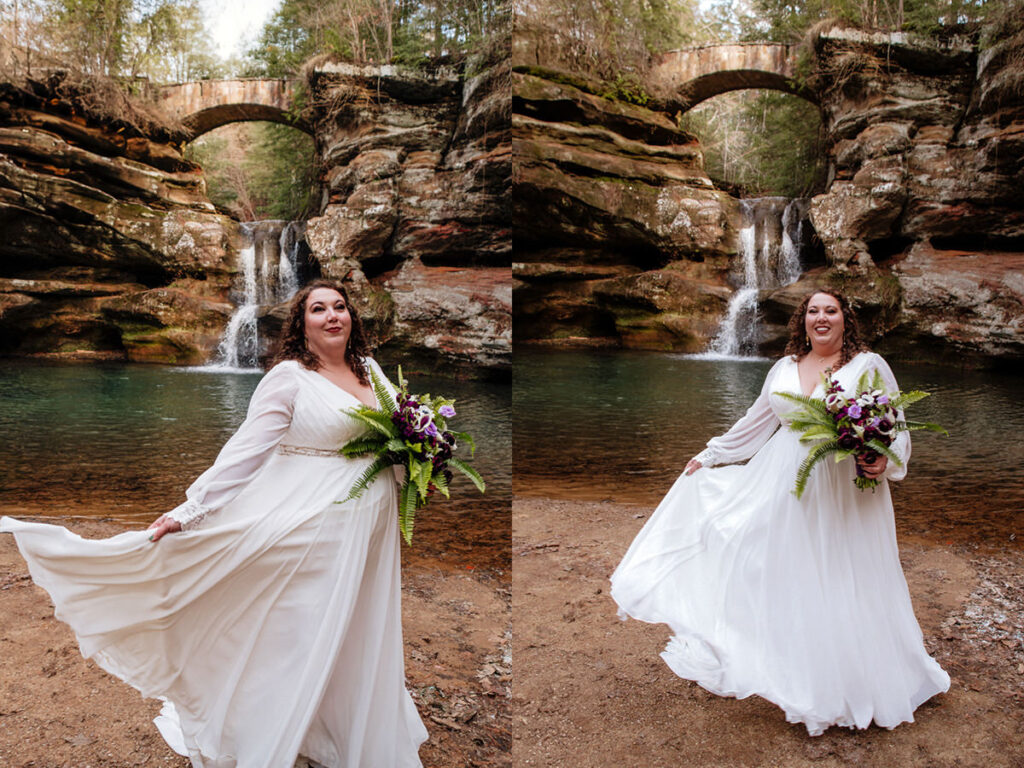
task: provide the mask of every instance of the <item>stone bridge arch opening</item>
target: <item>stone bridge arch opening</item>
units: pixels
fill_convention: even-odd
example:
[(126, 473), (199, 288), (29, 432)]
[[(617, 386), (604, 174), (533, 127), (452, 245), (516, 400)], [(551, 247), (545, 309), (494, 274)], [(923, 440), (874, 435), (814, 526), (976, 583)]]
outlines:
[(242, 78), (240, 79), (199, 81), (162, 87), (159, 100), (164, 110), (181, 121), (190, 134), (190, 141), (218, 128), (232, 123), (264, 121), (287, 125), (312, 136), (312, 127), (293, 112), (298, 84), (295, 79)]
[(818, 96), (797, 77), (797, 54), (795, 46), (780, 43), (751, 42), (712, 44), (671, 51), (660, 55), (654, 63), (652, 74), (655, 79), (673, 92), (684, 112), (713, 97), (738, 90), (757, 89), (773, 90), (794, 95), (818, 105)]
[(291, 79), (250, 78), (186, 83), (161, 88), (160, 97), (164, 111), (180, 120), (188, 132), (186, 155), (205, 170), (208, 196), (214, 204), (242, 221), (265, 219), (304, 219), (311, 211), (316, 194), (315, 151), (312, 127), (293, 113), (299, 81)]
[(778, 43), (730, 43), (708, 45), (664, 53), (654, 63), (653, 76), (674, 96), (681, 114), (680, 124), (699, 138), (704, 152), (706, 170), (716, 184), (737, 196), (771, 196), (801, 197), (823, 192), (827, 183), (827, 167), (820, 102), (815, 92), (806, 86), (797, 74), (797, 47)]

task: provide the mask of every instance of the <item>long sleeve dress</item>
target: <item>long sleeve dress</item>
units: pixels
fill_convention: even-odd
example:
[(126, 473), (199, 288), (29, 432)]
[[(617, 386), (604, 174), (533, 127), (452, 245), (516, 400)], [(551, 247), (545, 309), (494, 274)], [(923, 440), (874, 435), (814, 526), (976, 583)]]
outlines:
[[(875, 491), (856, 489), (854, 460), (817, 464), (800, 500), (793, 493), (797, 470), (809, 447), (782, 419), (795, 406), (774, 392), (801, 392), (796, 360), (786, 356), (773, 366), (755, 403), (727, 433), (712, 440), (698, 457), (705, 466), (691, 475), (681, 475), (632, 544), (612, 577), (612, 593), (622, 616), (669, 625), (674, 635), (661, 655), (675, 673), (719, 695), (741, 698), (756, 694), (782, 707), (789, 722), (803, 723), (812, 736), (833, 725), (865, 728), (872, 722), (888, 728), (913, 720), (913, 711), (925, 700), (948, 689), (949, 677), (926, 652), (899, 560), (891, 498), (886, 479)], [(898, 389), (892, 372), (880, 355), (860, 353), (834, 374), (845, 392), (852, 395), (862, 371), (878, 369), (889, 392)], [(902, 480), (910, 454), (910, 436), (903, 431), (891, 446), (905, 465), (888, 462), (887, 480)], [(713, 466), (749, 459), (746, 465)], [(824, 396), (819, 384), (813, 396)]]
[(167, 701), (156, 723), (170, 746), (190, 758), (194, 768), (291, 768), (300, 753), (330, 768), (403, 768), (421, 765), (417, 753), (427, 734), (404, 683), (396, 487), (381, 477), (358, 499), (338, 504), (370, 460), (340, 458), (336, 449), (364, 429), (341, 410), (359, 405), (352, 395), (293, 360), (277, 364), (258, 384), (244, 422), (209, 469), (187, 490), (187, 501), (170, 514), (186, 528), (152, 543), (147, 531), (127, 532), (105, 540), (86, 540), (58, 526), (0, 518), (0, 531), (14, 533), (34, 581), (50, 593), (57, 617), (72, 626), (84, 655), (148, 696)]

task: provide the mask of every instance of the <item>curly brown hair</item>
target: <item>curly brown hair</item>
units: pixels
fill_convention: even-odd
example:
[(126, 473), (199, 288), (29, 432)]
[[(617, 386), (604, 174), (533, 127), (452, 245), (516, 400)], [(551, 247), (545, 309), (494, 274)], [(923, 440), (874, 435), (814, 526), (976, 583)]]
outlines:
[(862, 339), (858, 321), (849, 301), (840, 293), (829, 289), (813, 290), (802, 301), (789, 320), (790, 339), (783, 354), (792, 355), (798, 362), (811, 351), (811, 344), (805, 328), (805, 317), (811, 299), (818, 294), (824, 294), (833, 297), (839, 303), (844, 323), (843, 342), (837, 367), (844, 365), (860, 352), (870, 350)]
[(292, 298), (287, 317), (279, 335), (276, 352), (272, 360), (272, 365), (287, 360), (296, 360), (310, 370), (316, 370), (322, 366), (322, 361), (308, 348), (305, 333), (305, 313), (307, 300), (312, 291), (319, 288), (328, 288), (336, 291), (343, 297), (351, 318), (351, 329), (345, 353), (345, 360), (362, 385), (369, 385), (369, 378), (366, 360), (369, 355), (369, 349), (359, 316), (342, 283), (326, 279), (317, 279), (302, 287)]

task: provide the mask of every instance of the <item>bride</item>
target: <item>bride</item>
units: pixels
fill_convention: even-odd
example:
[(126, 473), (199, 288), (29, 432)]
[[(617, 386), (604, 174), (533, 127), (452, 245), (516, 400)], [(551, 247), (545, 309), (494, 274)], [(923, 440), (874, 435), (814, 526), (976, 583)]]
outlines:
[(421, 765), (416, 752), (428, 735), (404, 686), (396, 484), (378, 480), (359, 499), (337, 504), (371, 460), (340, 458), (336, 449), (364, 429), (342, 410), (362, 404), (376, 407), (368, 369), (384, 376), (367, 351), (359, 319), (341, 284), (318, 280), (295, 295), (275, 363), (254, 392), (246, 419), (210, 467), (187, 491), (187, 502), (161, 517), (146, 531), (127, 532), (106, 540), (85, 540), (61, 527), (1, 518), (0, 531), (14, 533), (34, 581), (50, 593), (57, 617), (72, 626), (83, 654), (148, 696), (166, 701), (156, 724), (172, 749), (190, 758), (193, 768), (291, 768), (300, 754), (328, 768), (403, 768)]
[[(863, 371), (874, 369), (882, 375), (888, 392), (899, 389), (888, 365), (861, 342), (856, 320), (846, 300), (835, 292), (818, 292), (806, 297), (790, 321), (791, 338), (784, 356), (770, 369), (759, 397), (740, 420), (693, 459), (635, 539), (612, 577), (612, 593), (623, 617), (668, 624), (674, 634), (661, 656), (675, 673), (719, 695), (741, 698), (756, 694), (782, 707), (789, 722), (802, 723), (813, 736), (833, 725), (866, 728), (872, 721), (887, 729), (912, 720), (919, 704), (949, 688), (949, 677), (926, 652), (899, 561), (891, 499), (886, 480), (901, 480), (910, 454), (909, 434), (902, 431), (891, 447), (904, 463), (901, 467), (883, 457), (855, 459), (863, 475), (884, 480), (875, 492), (857, 490), (853, 462), (823, 462), (815, 468), (800, 500), (792, 493), (798, 466), (809, 451), (782, 419), (794, 406), (775, 392), (822, 396), (822, 374), (829, 370), (849, 396)], [(748, 459), (748, 464), (718, 467)]]

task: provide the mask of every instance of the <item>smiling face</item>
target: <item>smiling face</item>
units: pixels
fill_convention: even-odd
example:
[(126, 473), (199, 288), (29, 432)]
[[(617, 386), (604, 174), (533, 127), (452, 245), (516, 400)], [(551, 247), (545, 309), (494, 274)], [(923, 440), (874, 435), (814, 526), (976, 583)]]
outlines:
[(844, 321), (842, 309), (839, 300), (826, 293), (816, 293), (810, 297), (804, 319), (804, 324), (807, 335), (810, 339), (813, 351), (818, 355), (825, 356), (835, 353), (842, 347), (844, 332)]
[(344, 297), (336, 290), (329, 288), (317, 288), (310, 292), (305, 302), (304, 323), (304, 333), (309, 350), (323, 361), (344, 359), (344, 355), (352, 329), (352, 319)]

